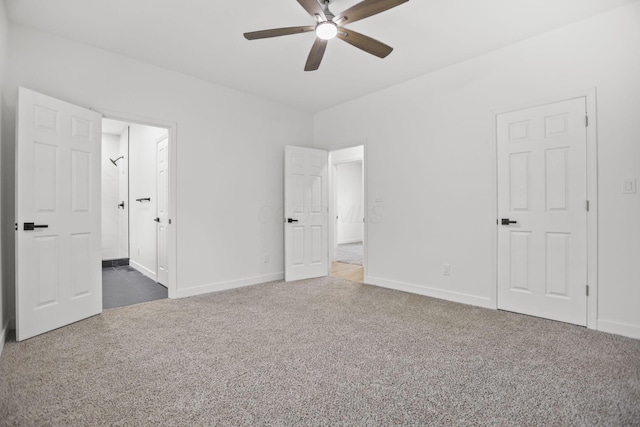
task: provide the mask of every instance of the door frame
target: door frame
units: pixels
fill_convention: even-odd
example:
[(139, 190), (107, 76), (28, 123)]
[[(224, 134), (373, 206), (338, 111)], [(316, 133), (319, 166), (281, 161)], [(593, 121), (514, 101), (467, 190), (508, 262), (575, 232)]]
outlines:
[(169, 227), (167, 251), (167, 264), (169, 271), (169, 277), (167, 285), (168, 293), (168, 297), (172, 299), (178, 298), (177, 285), (177, 227), (178, 223), (177, 216), (177, 123), (165, 120), (146, 117), (128, 113), (113, 110), (98, 108), (90, 108), (93, 110), (101, 113), (104, 118), (143, 125), (157, 127), (167, 129), (168, 133), (169, 167), (168, 203), (169, 207), (169, 216), (171, 220), (171, 227)]
[[(337, 211), (337, 195), (336, 186), (335, 169), (338, 164), (354, 161), (362, 160), (363, 176), (363, 216), (364, 220), (363, 227), (363, 280), (367, 284), (368, 258), (368, 178), (367, 147), (366, 141), (359, 142), (352, 145), (328, 148), (329, 190), (329, 218), (327, 231), (328, 233), (328, 271), (327, 275), (331, 277), (332, 266), (334, 251), (336, 233), (335, 218)], [(343, 160), (336, 162), (333, 159), (333, 152), (363, 146), (363, 153), (362, 158), (355, 158), (348, 160)]]
[[(168, 142), (169, 144), (169, 136), (167, 132), (167, 135), (159, 137), (155, 141), (156, 154), (155, 158), (156, 172), (156, 200), (157, 198), (155, 217), (159, 218), (159, 209), (158, 207), (159, 195), (158, 164), (158, 144), (163, 140), (167, 139), (167, 149), (169, 149)], [(160, 264), (160, 250), (159, 227), (159, 223), (156, 223), (156, 282), (161, 284), (159, 280)], [(171, 166), (169, 163), (168, 167), (168, 171), (170, 174)], [(166, 285), (162, 284), (163, 286), (167, 286), (168, 290), (168, 284)], [(170, 191), (167, 187), (167, 193)], [(169, 195), (170, 194), (166, 194), (168, 199)], [(168, 216), (171, 217), (168, 212), (167, 213)]]
[[(586, 309), (587, 315), (587, 328), (597, 330), (598, 291), (598, 167), (597, 144), (597, 91), (595, 87), (589, 89), (560, 94), (550, 98), (541, 99), (497, 109), (491, 110), (494, 156), (493, 154), (494, 208), (494, 218), (499, 218), (498, 203), (498, 136), (497, 121), (498, 115), (518, 110), (536, 107), (578, 98), (585, 98), (586, 111), (588, 119), (588, 124), (586, 133), (587, 177), (587, 199), (589, 203), (589, 209), (587, 213), (587, 283), (589, 290)], [(493, 271), (495, 285), (491, 303), (492, 308), (497, 309), (498, 287), (498, 239), (499, 225), (496, 224), (493, 236), (493, 252), (494, 256)]]

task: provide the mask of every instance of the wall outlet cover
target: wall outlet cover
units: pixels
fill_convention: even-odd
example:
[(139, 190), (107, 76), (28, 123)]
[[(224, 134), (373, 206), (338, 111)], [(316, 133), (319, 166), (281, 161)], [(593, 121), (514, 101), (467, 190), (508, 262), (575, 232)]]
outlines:
[(636, 192), (636, 179), (634, 178), (624, 178), (623, 181), (623, 194), (635, 194)]
[(451, 274), (451, 269), (450, 264), (443, 264), (443, 273), (441, 273), (445, 276), (450, 276)]

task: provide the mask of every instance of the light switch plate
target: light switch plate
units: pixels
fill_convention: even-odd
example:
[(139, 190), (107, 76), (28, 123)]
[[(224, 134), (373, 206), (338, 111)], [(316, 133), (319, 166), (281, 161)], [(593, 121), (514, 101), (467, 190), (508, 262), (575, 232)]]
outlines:
[(636, 179), (634, 178), (624, 178), (623, 181), (623, 194), (635, 194), (636, 192)]

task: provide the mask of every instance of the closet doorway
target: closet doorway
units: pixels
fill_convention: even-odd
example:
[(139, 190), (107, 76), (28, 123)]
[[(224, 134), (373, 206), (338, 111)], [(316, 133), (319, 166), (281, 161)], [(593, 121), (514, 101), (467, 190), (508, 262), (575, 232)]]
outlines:
[(169, 164), (168, 157), (168, 129), (109, 119), (103, 119), (102, 153), (102, 247), (103, 309), (114, 308), (168, 297), (167, 247), (168, 241), (167, 228), (169, 224), (168, 207)]

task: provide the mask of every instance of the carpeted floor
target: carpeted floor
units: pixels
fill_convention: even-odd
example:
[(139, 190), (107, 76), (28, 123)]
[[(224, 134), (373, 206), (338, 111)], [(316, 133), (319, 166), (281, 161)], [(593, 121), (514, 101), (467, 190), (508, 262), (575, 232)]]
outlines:
[(363, 242), (355, 242), (357, 243), (338, 244), (335, 256), (336, 257), (335, 261), (345, 263), (352, 264), (363, 265)]
[(292, 426), (490, 425), (617, 426), (640, 425), (640, 341), (546, 320), (463, 305), (331, 278), (288, 283), (276, 282), (180, 300), (161, 300), (108, 310), (104, 314), (20, 343), (8, 341), (0, 360), (0, 425), (39, 426), (147, 425)]

